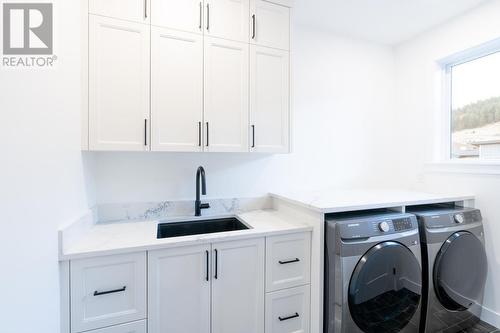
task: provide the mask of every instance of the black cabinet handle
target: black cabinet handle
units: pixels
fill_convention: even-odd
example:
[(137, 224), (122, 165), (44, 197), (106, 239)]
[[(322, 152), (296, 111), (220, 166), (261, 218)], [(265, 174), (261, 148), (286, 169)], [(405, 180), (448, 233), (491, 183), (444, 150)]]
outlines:
[(279, 317), (277, 318), (281, 321), (284, 321), (299, 317), (299, 314), (296, 312), (295, 314), (287, 317)]
[(145, 119), (144, 122), (144, 146), (147, 146), (147, 119)]
[(288, 264), (298, 262), (301, 260), (298, 258), (296, 258), (291, 260), (285, 261), (281, 261), (280, 259), (279, 264)]
[(210, 251), (206, 250), (206, 281), (209, 281), (209, 252)]
[(252, 148), (255, 148), (255, 125), (251, 125), (252, 129)]
[(207, 31), (209, 31), (210, 27), (210, 6), (211, 5), (207, 4)]
[(256, 14), (252, 15), (253, 29), (252, 35), (252, 39), (255, 39), (256, 35), (256, 15), (254, 15)]
[(147, 19), (148, 17), (147, 8), (148, 10), (148, 5), (147, 0), (144, 0), (144, 18)]
[(99, 296), (109, 294), (123, 292), (126, 290), (126, 286), (121, 287), (123, 288), (113, 290), (98, 292), (100, 291), (94, 291), (93, 296)]
[(202, 28), (202, 17), (203, 5), (201, 1), (199, 4), (199, 29), (201, 32)]
[(206, 122), (206, 146), (209, 147), (209, 122)]
[(202, 145), (202, 123), (200, 122), (198, 122), (198, 138), (199, 140), (198, 144), (200, 148)]
[(217, 279), (218, 279), (218, 250), (216, 249), (214, 250), (215, 254), (215, 271), (214, 278)]

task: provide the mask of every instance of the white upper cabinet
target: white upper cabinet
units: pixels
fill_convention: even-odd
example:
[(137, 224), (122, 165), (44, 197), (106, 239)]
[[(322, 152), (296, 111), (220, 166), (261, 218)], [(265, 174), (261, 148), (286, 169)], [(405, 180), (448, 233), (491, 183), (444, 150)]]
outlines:
[(290, 8), (263, 0), (251, 0), (251, 7), (250, 17), (251, 23), (251, 43), (263, 46), (271, 47), (286, 50), (290, 50)]
[(264, 265), (265, 247), (263, 239), (251, 239), (251, 240), (227, 242), (212, 245), (213, 251), (212, 312), (212, 332), (223, 333), (264, 333)]
[(289, 61), (289, 52), (270, 48), (252, 45), (250, 55), (251, 62), (250, 71), (250, 150), (255, 152), (278, 153), (285, 153), (289, 151), (289, 126), (290, 102)]
[(89, 0), (88, 39), (88, 60), (84, 54), (84, 69), (83, 96), (88, 97), (83, 104), (83, 150), (102, 151), (232, 152), (288, 153), (290, 149), (290, 14), (291, 0)]
[(249, 31), (249, 24), (248, 20), (249, 14), (249, 0), (205, 0), (205, 31), (207, 35), (226, 39), (244, 42), (248, 43)]
[(248, 151), (248, 133), (249, 75), (248, 71), (249, 61), (249, 44), (207, 37), (205, 42), (205, 150), (212, 152), (243, 152)]
[(203, 19), (204, 5), (203, 0), (151, 0), (151, 25), (158, 26), (179, 30), (197, 33), (203, 33)]
[(149, 136), (150, 70), (150, 29), (148, 25), (91, 15), (89, 22), (89, 116), (89, 145), (91, 150), (118, 150), (141, 151), (149, 150)]
[(149, 24), (150, 20), (150, 0), (89, 0), (89, 13), (99, 15), (120, 19)]
[(166, 333), (170, 332), (181, 333), (210, 333), (210, 291), (211, 287), (209, 266), (210, 244), (206, 245), (183, 247), (149, 252), (148, 267), (149, 271), (148, 278), (148, 333)]
[(151, 109), (152, 127), (152, 151), (183, 151), (193, 152), (202, 151), (203, 99), (203, 36), (195, 34), (160, 28), (153, 26), (151, 31), (152, 35), (151, 55), (152, 65), (151, 75), (152, 103)]

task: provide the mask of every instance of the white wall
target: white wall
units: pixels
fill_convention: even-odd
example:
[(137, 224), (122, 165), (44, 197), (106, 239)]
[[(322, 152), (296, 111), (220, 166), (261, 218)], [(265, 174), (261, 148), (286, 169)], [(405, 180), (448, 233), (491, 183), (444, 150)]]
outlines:
[(397, 79), (396, 90), (398, 115), (398, 123), (402, 126), (399, 135), (400, 140), (395, 140), (394, 150), (399, 152), (399, 176), (402, 187), (412, 183), (416, 188), (433, 191), (457, 191), (475, 193), (477, 197), (477, 207), (481, 208), (485, 219), (486, 239), (489, 264), (489, 274), (486, 289), (484, 318), (500, 327), (500, 288), (497, 283), (500, 279), (500, 244), (497, 240), (500, 233), (500, 176), (446, 172), (447, 167), (441, 167), (442, 172), (432, 172), (424, 163), (432, 161), (435, 157), (437, 139), (440, 130), (439, 115), (440, 110), (438, 101), (440, 94), (439, 67), (435, 61), (466, 49), (500, 37), (500, 1), (494, 0), (464, 15), (446, 23), (410, 41), (400, 45), (395, 50)]
[(373, 174), (391, 174), (386, 167), (385, 157), (390, 155), (390, 132), (381, 129), (390, 128), (393, 121), (394, 62), (391, 48), (343, 38), (302, 26), (294, 26), (293, 39), (293, 154), (287, 155), (214, 154), (134, 153), (96, 153), (96, 178), (98, 203), (171, 200), (176, 199), (190, 199), (194, 197), (196, 168), (202, 164), (207, 170), (208, 193), (209, 197), (238, 197), (262, 195), (272, 190), (291, 188), (318, 188), (331, 186), (342, 187), (354, 185), (366, 185), (373, 180)]
[(1, 262), (0, 285), (0, 331), (7, 333), (59, 333), (59, 284), (57, 242), (57, 230), (58, 226), (78, 216), (94, 203), (91, 189), (87, 190), (85, 183), (86, 174), (84, 164), (90, 162), (87, 158), (83, 159), (80, 150), (80, 47), (79, 31), (80, 13), (78, 1), (56, 0), (54, 5), (55, 15), (55, 53), (59, 58), (56, 68), (47, 70), (28, 69), (7, 71), (0, 69), (0, 138), (2, 155), (0, 166), (0, 258)]

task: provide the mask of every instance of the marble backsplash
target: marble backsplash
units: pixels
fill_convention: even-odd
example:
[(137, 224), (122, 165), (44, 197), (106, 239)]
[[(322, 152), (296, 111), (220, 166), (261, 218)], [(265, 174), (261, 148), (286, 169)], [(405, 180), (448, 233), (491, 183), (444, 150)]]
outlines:
[[(150, 220), (190, 216), (194, 216), (194, 201), (190, 200), (184, 201), (169, 201), (155, 202), (133, 203), (123, 203), (101, 204), (97, 206), (97, 219), (98, 223), (108, 223), (124, 221), (143, 220)], [(267, 197), (245, 198), (217, 199), (212, 199), (202, 200), (203, 203), (208, 202), (211, 208), (202, 210), (203, 216), (231, 215), (253, 210), (272, 208), (272, 198)]]

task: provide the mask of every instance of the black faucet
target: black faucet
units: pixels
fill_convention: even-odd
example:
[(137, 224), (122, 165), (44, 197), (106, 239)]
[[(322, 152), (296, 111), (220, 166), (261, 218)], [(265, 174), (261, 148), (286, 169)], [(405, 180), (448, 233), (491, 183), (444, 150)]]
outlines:
[(201, 176), (202, 188), (201, 190), (203, 195), (206, 195), (206, 181), (205, 172), (204, 168), (201, 166), (197, 169), (196, 180), (196, 191), (195, 212), (195, 216), (201, 216), (201, 210), (210, 208), (210, 207), (209, 203), (204, 203), (202, 204), (200, 200), (200, 178)]

